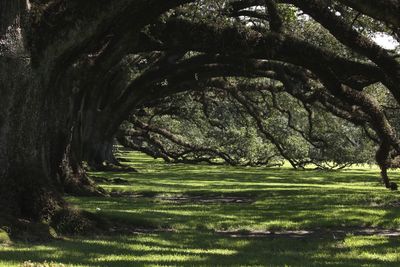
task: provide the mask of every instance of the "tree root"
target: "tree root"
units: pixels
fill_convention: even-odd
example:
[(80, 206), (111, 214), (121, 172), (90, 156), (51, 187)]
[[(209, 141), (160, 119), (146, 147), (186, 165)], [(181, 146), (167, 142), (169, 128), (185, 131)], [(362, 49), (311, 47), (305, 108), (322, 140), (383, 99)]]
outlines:
[(92, 170), (101, 171), (120, 172), (139, 172), (134, 168), (121, 164), (120, 164), (105, 163), (105, 164), (95, 166), (97, 167), (92, 167)]
[(85, 176), (79, 179), (75, 179), (69, 180), (69, 182), (64, 185), (64, 192), (71, 195), (78, 196), (96, 196), (100, 197), (109, 196), (108, 192), (104, 189), (97, 185), (90, 177), (85, 174)]
[(57, 237), (56, 233), (54, 231), (48, 224), (41, 222), (36, 222), (24, 219), (20, 219), (2, 214), (0, 214), (0, 232), (3, 236), (2, 240), (5, 241), (11, 242), (11, 240), (16, 240), (28, 242), (39, 242), (48, 241)]
[(96, 234), (100, 234), (106, 231), (110, 228), (110, 224), (108, 220), (99, 215), (85, 211), (68, 207), (69, 208), (59, 210), (52, 218), (50, 224), (58, 234), (67, 235), (79, 235)]

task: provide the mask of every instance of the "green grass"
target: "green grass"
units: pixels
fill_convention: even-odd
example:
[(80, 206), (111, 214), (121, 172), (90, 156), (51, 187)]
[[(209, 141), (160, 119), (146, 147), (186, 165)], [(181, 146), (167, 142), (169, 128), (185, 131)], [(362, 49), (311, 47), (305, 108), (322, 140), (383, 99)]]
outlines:
[(2, 229), (0, 229), (0, 244), (6, 244), (10, 242), (10, 240), (9, 236), (6, 231), (5, 231)]
[[(400, 229), (400, 193), (387, 191), (378, 181), (379, 173), (376, 168), (362, 167), (333, 172), (308, 170), (296, 171), (286, 168), (274, 169), (197, 165), (165, 164), (137, 153), (124, 154), (141, 173), (94, 173), (94, 175), (112, 178), (120, 177), (129, 181), (129, 185), (102, 184), (105, 189), (132, 192), (132, 197), (88, 198), (68, 197), (69, 202), (83, 209), (129, 222), (133, 227), (144, 228), (169, 229), (173, 232), (158, 231), (142, 234), (103, 236), (68, 237), (61, 240), (40, 244), (15, 243), (0, 248), (0, 266), (17, 266), (28, 259), (34, 262), (51, 261), (79, 266), (286, 266), (400, 266), (400, 237), (351, 235), (352, 230), (363, 228)], [(242, 233), (267, 230), (273, 231), (298, 230), (311, 230), (325, 234), (296, 238), (284, 236), (252, 237), (232, 237), (216, 232), (221, 231), (238, 231)], [(224, 203), (211, 200), (236, 197), (250, 201), (245, 203)], [(348, 233), (339, 238), (329, 231), (343, 229)], [(392, 172), (391, 175), (395, 182), (400, 180), (399, 172)], [(193, 201), (175, 201), (173, 197), (187, 197)]]

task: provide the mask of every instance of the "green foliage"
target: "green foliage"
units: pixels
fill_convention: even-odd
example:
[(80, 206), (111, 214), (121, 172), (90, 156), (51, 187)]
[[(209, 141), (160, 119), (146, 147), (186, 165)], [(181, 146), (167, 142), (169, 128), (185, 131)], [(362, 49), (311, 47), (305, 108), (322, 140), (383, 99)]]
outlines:
[[(219, 90), (210, 90), (200, 92), (192, 92), (171, 96), (163, 100), (161, 105), (147, 108), (144, 116), (136, 115), (131, 124), (127, 123), (122, 127), (129, 132), (142, 131), (135, 127), (135, 120), (146, 122), (152, 127), (166, 130), (182, 141), (195, 147), (190, 149), (155, 131), (147, 130), (140, 135), (131, 137), (135, 145), (134, 150), (143, 147), (155, 152), (153, 156), (162, 155), (170, 161), (182, 162), (202, 159), (216, 163), (221, 162), (221, 155), (217, 151), (227, 156), (229, 160), (224, 159), (226, 163), (234, 165), (268, 166), (273, 165), (280, 165), (285, 160), (291, 160), (295, 167), (303, 167), (310, 163), (321, 168), (331, 168), (348, 166), (354, 164), (369, 164), (373, 162), (376, 145), (366, 134), (364, 129), (353, 125), (332, 115), (317, 103), (312, 105), (303, 103), (285, 92), (251, 91), (242, 93), (246, 100), (258, 114), (256, 118), (240, 103), (233, 98), (229, 93)], [(250, 88), (266, 81), (234, 80), (243, 86), (244, 84)], [(257, 124), (256, 119), (260, 119), (262, 125)]]
[[(381, 142), (372, 129), (372, 115), (364, 111), (363, 122), (354, 126), (352, 122), (337, 118), (327, 106), (334, 106), (347, 114), (351, 114), (362, 109), (360, 105), (351, 104), (354, 99), (339, 99), (331, 92), (323, 87), (322, 80), (307, 73), (308, 64), (288, 60), (286, 65), (302, 66), (307, 83), (298, 82), (292, 90), (273, 67), (270, 71), (275, 75), (255, 74), (256, 78), (223, 77), (225, 83), (236, 89), (257, 114), (251, 114), (246, 107), (220, 86), (208, 86), (202, 75), (194, 74), (201, 92), (192, 92), (176, 95), (170, 95), (166, 98), (143, 104), (140, 108), (148, 113), (144, 116), (134, 114), (134, 119), (160, 129), (166, 130), (188, 146), (183, 145), (159, 133), (149, 130), (140, 129), (141, 134), (131, 137), (131, 147), (146, 153), (156, 158), (162, 158), (169, 162), (208, 162), (213, 164), (226, 163), (233, 165), (268, 166), (280, 165), (285, 160), (290, 162), (294, 168), (303, 168), (309, 164), (321, 168), (340, 168), (356, 164), (371, 164), (375, 159), (375, 151)], [(176, 19), (190, 21), (193, 27), (197, 24), (213, 26), (216, 32), (229, 26), (246, 36), (269, 36), (268, 10), (262, 5), (250, 4), (251, 8), (241, 8), (235, 10), (230, 0), (204, 1), (195, 2), (170, 11), (163, 15), (161, 21), (165, 22)], [(370, 63), (370, 59), (350, 48), (327, 26), (319, 23), (294, 5), (278, 4), (277, 9), (283, 20), (282, 38), (293, 38), (319, 51), (328, 51), (335, 60)], [(382, 23), (359, 13), (341, 3), (327, 1), (327, 10), (362, 36), (370, 38), (379, 33), (390, 33), (390, 29)], [(394, 128), (398, 130), (398, 107), (386, 88), (376, 85), (363, 89), (373, 91), (369, 95), (378, 100), (384, 111)], [(197, 51), (188, 51), (177, 56), (176, 62), (180, 62), (206, 53), (207, 48), (202, 48)], [(319, 100), (308, 101), (301, 97), (313, 95), (319, 99), (321, 92), (325, 96), (336, 99), (334, 103), (325, 104), (322, 96)], [(146, 34), (157, 40), (161, 31), (156, 31), (158, 23), (146, 28)], [(131, 69), (132, 78), (137, 77), (149, 65), (145, 64), (139, 69), (135, 62)], [(155, 85), (160, 86), (160, 91), (168, 90), (169, 80), (160, 78)], [(215, 53), (240, 61), (233, 50), (226, 53)], [(258, 63), (283, 59), (268, 56), (260, 59)], [(128, 123), (123, 128), (137, 132), (138, 128)], [(150, 55), (139, 54), (131, 57), (145, 58)], [(344, 79), (359, 79), (358, 74)], [(206, 31), (207, 27), (200, 27), (201, 31)], [(203, 42), (208, 42), (206, 33)], [(246, 76), (252, 71), (246, 69)], [(265, 90), (262, 86), (273, 87)], [(389, 108), (384, 107), (390, 101)], [(212, 47), (210, 54), (215, 54)], [(256, 115), (261, 122), (257, 123)], [(353, 116), (360, 117), (360, 113)]]
[(9, 243), (10, 241), (10, 239), (8, 233), (4, 230), (0, 228), (0, 245), (3, 244)]

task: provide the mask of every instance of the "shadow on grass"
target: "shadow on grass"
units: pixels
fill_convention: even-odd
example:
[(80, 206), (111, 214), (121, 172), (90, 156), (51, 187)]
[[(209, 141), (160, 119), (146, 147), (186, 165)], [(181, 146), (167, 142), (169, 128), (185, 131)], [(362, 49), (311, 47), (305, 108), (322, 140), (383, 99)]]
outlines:
[(78, 239), (53, 242), (41, 245), (36, 245), (29, 248), (23, 245), (18, 245), (11, 251), (0, 251), (0, 261), (7, 263), (29, 260), (36, 262), (53, 261), (66, 264), (79, 264), (85, 266), (143, 266), (156, 265), (163, 266), (167, 265), (180, 266), (255, 266), (282, 266), (286, 265), (295, 266), (399, 266), (399, 240), (391, 238), (367, 237), (347, 237), (343, 242), (332, 239), (304, 238), (300, 239), (278, 238), (231, 238), (221, 237), (210, 234), (170, 233), (156, 235), (136, 235), (129, 237), (86, 239)]
[[(37, 245), (17, 244), (7, 248), (0, 248), (0, 265), (29, 260), (36, 262), (50, 261), (87, 266), (147, 266), (151, 265), (194, 266), (241, 266), (246, 265), (271, 266), (400, 266), (400, 241), (394, 238), (371, 236), (348, 236), (343, 240), (336, 240), (326, 236), (322, 238), (307, 237), (298, 239), (265, 237), (261, 238), (235, 238), (211, 234), (215, 230), (267, 230), (340, 229), (354, 227), (378, 227), (387, 229), (398, 228), (400, 224), (400, 209), (386, 205), (399, 200), (399, 193), (386, 191), (378, 182), (379, 172), (373, 169), (353, 169), (333, 172), (315, 171), (295, 171), (285, 168), (275, 169), (216, 166), (167, 164), (131, 153), (125, 155), (134, 162), (133, 167), (139, 169), (141, 173), (94, 173), (94, 175), (112, 178), (121, 177), (130, 181), (128, 185), (103, 184), (106, 189), (133, 192), (133, 197), (126, 195), (106, 198), (88, 197), (67, 197), (69, 202), (83, 209), (128, 222), (134, 227), (173, 228), (179, 231), (175, 233), (134, 234), (129, 236), (90, 237), (78, 237)], [(252, 199), (251, 203), (205, 203), (172, 201), (159, 196), (247, 197)], [(399, 180), (399, 173), (392, 173), (392, 177)]]

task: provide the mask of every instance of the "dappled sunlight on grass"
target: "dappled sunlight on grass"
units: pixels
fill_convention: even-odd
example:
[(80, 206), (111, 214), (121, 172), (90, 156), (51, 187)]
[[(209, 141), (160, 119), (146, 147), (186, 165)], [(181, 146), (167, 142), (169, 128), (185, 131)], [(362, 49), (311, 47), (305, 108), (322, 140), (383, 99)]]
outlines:
[[(150, 229), (148, 233), (102, 237), (70, 237), (44, 244), (30, 244), (18, 243), (0, 248), (0, 266), (16, 266), (27, 259), (36, 262), (53, 261), (76, 266), (213, 266), (217, 265), (234, 266), (322, 266), (400, 266), (400, 240), (395, 237), (373, 236), (353, 236), (348, 234), (338, 240), (329, 230), (377, 227), (384, 229), (400, 229), (399, 193), (386, 190), (379, 182), (379, 172), (377, 168), (358, 167), (340, 171), (318, 171), (312, 170), (296, 171), (286, 168), (256, 168), (198, 165), (166, 164), (159, 160), (154, 160), (137, 153), (130, 153), (123, 156), (132, 160), (131, 166), (138, 169), (140, 173), (97, 172), (92, 174), (100, 177), (125, 179), (128, 184), (101, 183), (106, 190), (124, 191), (129, 193), (106, 198), (98, 197), (66, 197), (70, 203), (80, 208), (111, 218), (127, 222), (133, 227)], [(328, 231), (324, 236), (316, 236), (296, 238), (282, 237), (231, 237), (218, 231), (250, 232), (254, 231), (307, 230)], [(391, 176), (396, 181), (400, 180), (399, 173), (391, 171)]]
[(5, 263), (11, 264), (23, 260), (31, 260), (35, 262), (42, 262), (46, 260), (51, 260), (75, 266), (152, 266), (156, 265), (171, 266), (191, 266), (195, 265), (210, 266), (220, 265), (231, 266), (244, 266), (264, 265), (280, 266), (284, 265), (293, 266), (319, 266), (323, 265), (358, 266), (365, 265), (372, 266), (395, 266), (399, 262), (400, 248), (399, 240), (386, 237), (347, 236), (344, 240), (336, 240), (332, 238), (302, 238), (298, 239), (282, 238), (233, 238), (204, 233), (182, 233), (168, 233), (137, 235), (126, 237), (81, 238), (77, 237), (48, 243), (43, 245), (35, 245), (31, 246), (20, 244), (0, 250), (0, 264)]
[(362, 260), (370, 260), (372, 264), (372, 262), (380, 263), (385, 266), (398, 266), (400, 259), (400, 251), (398, 247), (400, 244), (399, 240), (394, 238), (390, 239), (383, 237), (376, 236), (366, 237), (359, 238), (361, 237), (349, 236), (343, 243), (343, 247), (346, 251), (339, 253), (336, 257), (342, 260), (347, 260), (356, 258)]

